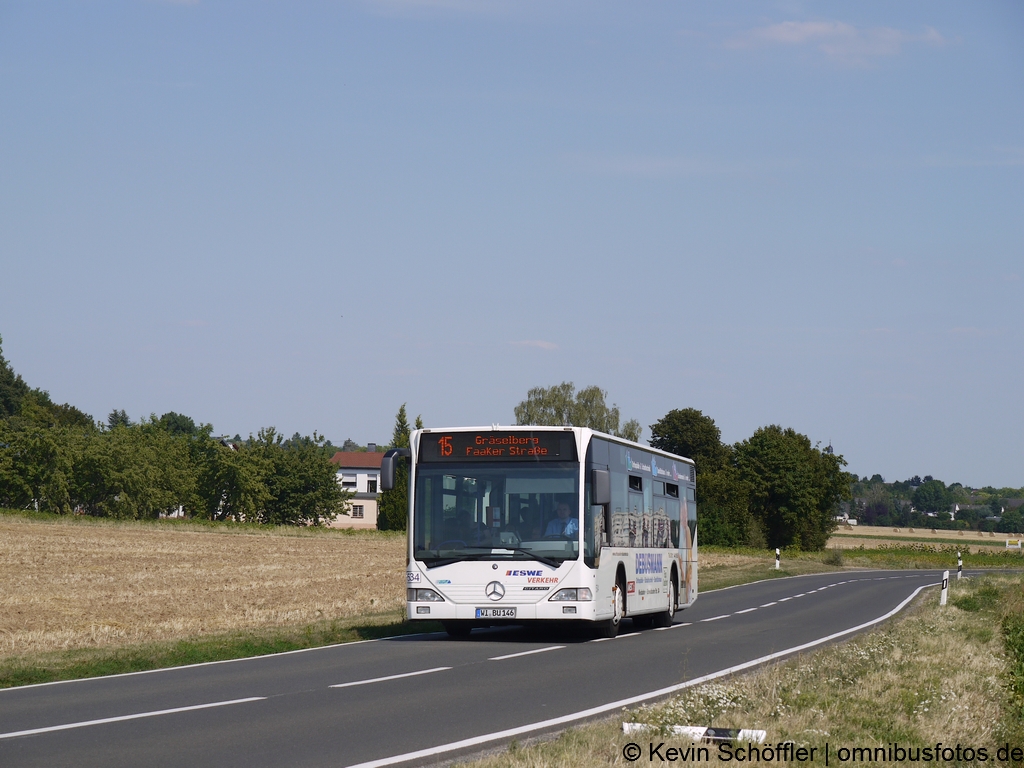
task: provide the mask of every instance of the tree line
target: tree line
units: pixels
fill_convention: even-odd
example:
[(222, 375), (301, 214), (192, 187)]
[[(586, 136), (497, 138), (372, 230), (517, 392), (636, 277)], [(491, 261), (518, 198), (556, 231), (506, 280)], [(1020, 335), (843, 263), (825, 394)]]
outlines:
[[(0, 506), (133, 519), (153, 518), (172, 513), (195, 518), (278, 524), (324, 524), (347, 512), (349, 494), (341, 489), (329, 460), (337, 449), (319, 435), (286, 438), (270, 426), (247, 438), (217, 439), (210, 424), (196, 424), (190, 417), (172, 412), (133, 422), (124, 410), (114, 410), (102, 424), (73, 406), (54, 403), (46, 391), (29, 387), (4, 358), (0, 347)], [(886, 484), (879, 475), (861, 480), (845, 472), (843, 456), (813, 444), (807, 436), (776, 424), (763, 427), (741, 443), (725, 444), (713, 419), (694, 408), (674, 409), (651, 426), (651, 446), (696, 460), (700, 541), (712, 545), (822, 549), (834, 528), (840, 502), (854, 498), (850, 510), (866, 524), (1023, 529), (1020, 510), (1003, 509), (1008, 493), (1024, 494), (1024, 489), (984, 489), (987, 508), (968, 508), (950, 520), (949, 505), (973, 500), (959, 484), (947, 485), (931, 477)], [(514, 410), (517, 425), (584, 426), (638, 442), (643, 429), (634, 418), (623, 422), (617, 405), (606, 403), (606, 393), (595, 385), (577, 390), (571, 381), (552, 386), (532, 388)], [(408, 470), (400, 462), (394, 490), (380, 494), (378, 528), (404, 531), (408, 519)], [(397, 413), (390, 447), (408, 447), (410, 429), (424, 426), (419, 415), (411, 426), (404, 403)], [(362, 449), (347, 440), (342, 450)], [(1002, 521), (990, 520), (998, 506)]]
[(1011, 500), (1024, 498), (1024, 489), (986, 487), (982, 489), (970, 489), (957, 482), (947, 485), (942, 481), (929, 475), (922, 478), (916, 475), (908, 480), (887, 483), (881, 475), (877, 474), (870, 478), (854, 479), (852, 486), (853, 503), (849, 512), (861, 524), (881, 526), (915, 527), (957, 530), (971, 530), (1013, 533), (1024, 530), (1024, 516), (1020, 507), (1011, 508)]
[[(748, 439), (734, 445), (724, 444), (714, 420), (693, 408), (672, 410), (651, 427), (650, 446), (694, 459), (697, 469), (698, 529), (701, 543), (722, 546), (780, 547), (821, 551), (837, 525), (835, 518), (841, 501), (850, 497), (851, 475), (843, 471), (846, 461), (829, 447), (823, 450), (795, 430), (775, 425), (760, 428)], [(595, 385), (578, 390), (571, 381), (552, 386), (532, 388), (514, 410), (517, 426), (570, 426), (587, 427), (638, 442), (643, 428), (633, 419), (622, 423), (619, 408), (606, 402), (606, 392)], [(399, 461), (394, 489), (381, 494), (377, 527), (384, 530), (406, 530), (408, 507), (408, 469)], [(391, 447), (409, 447), (410, 428), (404, 403), (397, 413)], [(422, 418), (416, 417), (416, 428), (422, 428)]]
[[(695, 408), (673, 409), (651, 427), (650, 446), (693, 459), (697, 469), (698, 531), (702, 544), (822, 550), (836, 525), (835, 517), (841, 501), (850, 498), (850, 483), (853, 476), (843, 471), (846, 461), (829, 447), (821, 449), (808, 438), (792, 429), (774, 425), (761, 427), (748, 439), (733, 445), (724, 444), (714, 420)], [(577, 391), (570, 381), (552, 387), (531, 389), (515, 410), (517, 425), (582, 426), (636, 441), (640, 440), (641, 426), (635, 419), (620, 425), (619, 407), (606, 405), (606, 393), (595, 385)]]
[(56, 405), (45, 391), (31, 388), (4, 358), (0, 347), (0, 507), (132, 519), (150, 519), (173, 513), (201, 519), (259, 523), (321, 525), (347, 513), (348, 494), (341, 489), (329, 460), (334, 450), (320, 435), (284, 437), (271, 426), (244, 440), (215, 440), (211, 424), (198, 425), (190, 417), (172, 412), (133, 422), (123, 410), (114, 410), (102, 424), (71, 405)]

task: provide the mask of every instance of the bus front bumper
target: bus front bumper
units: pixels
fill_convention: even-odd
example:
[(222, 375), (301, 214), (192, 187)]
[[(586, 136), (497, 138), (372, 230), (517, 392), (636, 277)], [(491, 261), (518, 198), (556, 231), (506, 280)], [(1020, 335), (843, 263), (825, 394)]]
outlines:
[[(592, 601), (578, 602), (546, 600), (540, 603), (507, 605), (457, 604), (449, 602), (407, 603), (407, 618), (412, 621), (419, 620), (457, 620), (476, 621), (482, 623), (495, 622), (510, 623), (540, 620), (585, 620), (594, 621), (611, 617), (598, 615), (596, 602)], [(514, 616), (508, 614), (509, 609), (515, 610)]]

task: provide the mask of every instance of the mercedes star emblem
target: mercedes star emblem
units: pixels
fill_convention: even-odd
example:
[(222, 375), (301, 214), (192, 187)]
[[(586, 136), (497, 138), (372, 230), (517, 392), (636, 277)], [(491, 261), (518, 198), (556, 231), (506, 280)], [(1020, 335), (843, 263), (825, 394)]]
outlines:
[(505, 588), (499, 581), (491, 581), (485, 588), (485, 595), (493, 601), (501, 600), (505, 594)]

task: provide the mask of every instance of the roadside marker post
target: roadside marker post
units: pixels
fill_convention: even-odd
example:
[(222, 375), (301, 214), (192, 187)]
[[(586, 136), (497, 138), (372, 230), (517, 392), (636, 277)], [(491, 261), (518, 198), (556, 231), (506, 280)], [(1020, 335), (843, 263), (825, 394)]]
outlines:
[(940, 596), (940, 606), (945, 606), (947, 603), (947, 596), (949, 577), (949, 570), (943, 572)]
[(778, 570), (780, 569), (780, 549), (776, 547), (775, 552), (775, 569)]
[(961, 552), (958, 551), (957, 556), (957, 580), (959, 581), (962, 576), (962, 557)]

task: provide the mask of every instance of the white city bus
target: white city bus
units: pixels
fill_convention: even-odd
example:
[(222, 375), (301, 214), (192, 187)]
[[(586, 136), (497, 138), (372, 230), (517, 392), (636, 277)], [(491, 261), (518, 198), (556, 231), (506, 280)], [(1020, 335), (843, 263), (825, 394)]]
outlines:
[(392, 488), (397, 461), (409, 460), (410, 501), (407, 579), (407, 608), (409, 620), (440, 620), (450, 636), (466, 636), (474, 627), (541, 621), (586, 621), (603, 636), (615, 636), (625, 616), (638, 626), (670, 625), (677, 610), (692, 605), (697, 596), (695, 472), (693, 461), (585, 428), (565, 427), (419, 429), (410, 436), (410, 448), (388, 451), (382, 462), (382, 489)]

